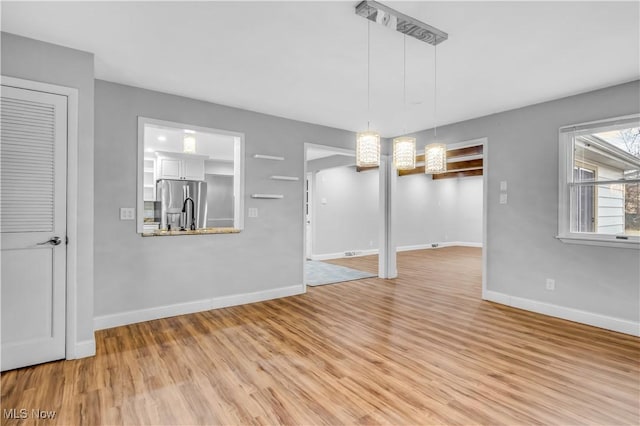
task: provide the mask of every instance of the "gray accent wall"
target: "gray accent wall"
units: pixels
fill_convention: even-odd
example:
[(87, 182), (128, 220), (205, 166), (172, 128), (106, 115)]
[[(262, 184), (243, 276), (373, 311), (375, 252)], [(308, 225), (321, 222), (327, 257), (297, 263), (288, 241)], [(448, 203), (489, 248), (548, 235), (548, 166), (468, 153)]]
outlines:
[[(452, 143), (484, 137), (488, 137), (488, 179), (487, 288), (491, 291), (631, 321), (640, 321), (640, 251), (632, 249), (567, 244), (556, 239), (558, 228), (558, 131), (562, 126), (626, 115), (640, 112), (640, 80), (624, 84), (445, 126), (438, 127), (438, 140), (445, 143)], [(508, 205), (499, 204), (499, 183), (505, 179), (508, 183)], [(434, 132), (427, 130), (415, 134), (420, 145), (432, 142)], [(545, 278), (556, 279), (555, 291), (545, 290)]]
[[(78, 225), (77, 234), (77, 271), (76, 342), (93, 342), (94, 253), (94, 235), (93, 231), (94, 217), (93, 205), (94, 199), (94, 55), (89, 53), (2, 32), (1, 37), (1, 75), (79, 89), (78, 90), (78, 177), (77, 214)], [(70, 236), (75, 230), (68, 230)]]
[[(353, 149), (355, 142), (355, 133), (275, 117), (172, 95), (96, 80), (95, 165), (95, 315), (101, 316), (219, 297), (264, 291), (303, 284), (303, 192), (304, 142)], [(141, 237), (136, 232), (135, 221), (119, 221), (118, 208), (136, 206), (137, 122), (139, 116), (245, 133), (245, 230), (238, 234), (167, 237)], [(275, 193), (285, 195), (282, 200), (261, 200), (249, 198), (252, 193)], [(284, 161), (271, 161), (252, 158), (255, 153), (286, 157)], [(268, 178), (272, 175), (299, 176), (300, 181), (276, 181)], [(253, 219), (246, 216), (246, 208), (257, 207), (260, 215)]]

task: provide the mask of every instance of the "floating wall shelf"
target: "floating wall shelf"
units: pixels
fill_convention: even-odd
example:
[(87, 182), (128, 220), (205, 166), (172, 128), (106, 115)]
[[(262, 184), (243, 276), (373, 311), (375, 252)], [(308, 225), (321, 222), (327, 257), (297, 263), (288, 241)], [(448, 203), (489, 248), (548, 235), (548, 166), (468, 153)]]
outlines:
[(260, 154), (255, 154), (254, 153), (253, 158), (260, 159), (273, 160), (282, 161), (286, 158), (279, 156), (275, 156)]
[(298, 181), (299, 179), (299, 177), (291, 176), (285, 176), (274, 175), (269, 178), (273, 180), (292, 181)]
[(284, 196), (280, 194), (253, 194), (252, 193), (251, 198), (258, 199), (280, 199), (284, 198)]

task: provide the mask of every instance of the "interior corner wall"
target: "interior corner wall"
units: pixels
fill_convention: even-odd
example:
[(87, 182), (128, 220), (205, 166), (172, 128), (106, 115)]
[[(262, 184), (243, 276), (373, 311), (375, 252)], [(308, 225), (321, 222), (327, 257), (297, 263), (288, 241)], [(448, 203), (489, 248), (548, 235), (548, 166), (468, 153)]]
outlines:
[[(487, 290), (510, 297), (514, 297), (638, 323), (640, 319), (640, 258), (638, 250), (610, 247), (567, 244), (555, 238), (558, 232), (558, 188), (559, 128), (568, 125), (640, 113), (640, 80), (535, 105), (449, 125), (438, 127), (438, 139), (446, 144), (487, 137), (488, 208), (486, 244), (487, 269), (486, 274)], [(500, 181), (508, 181), (508, 204), (499, 204)], [(425, 130), (412, 135), (422, 144), (432, 142), (432, 130)], [(555, 291), (545, 290), (545, 278), (553, 278), (556, 282)]]
[[(95, 310), (97, 325), (103, 327), (128, 321), (132, 318), (140, 320), (175, 313), (171, 306), (211, 308), (210, 300), (239, 301), (275, 294), (281, 296), (293, 289), (298, 293), (303, 291), (303, 232), (304, 144), (309, 143), (353, 149), (355, 134), (351, 132), (300, 122), (144, 89), (96, 80), (95, 85), (95, 194)], [(136, 233), (135, 221), (119, 221), (119, 207), (132, 207), (136, 206), (137, 162), (137, 116), (245, 133), (245, 171), (244, 208), (258, 208), (258, 218), (247, 218), (245, 211), (245, 228), (241, 233), (174, 237), (142, 237)], [(252, 199), (252, 193), (273, 193), (285, 195), (283, 199)], [(272, 161), (253, 158), (254, 153), (285, 157), (285, 161)], [(269, 179), (273, 175), (299, 176), (300, 181), (278, 181)]]
[(78, 223), (77, 236), (77, 263), (76, 346), (84, 345), (84, 355), (94, 343), (93, 324), (94, 272), (94, 214), (93, 210), (94, 192), (94, 58), (93, 54), (2, 32), (1, 37), (1, 75), (78, 89), (78, 172), (77, 217)]

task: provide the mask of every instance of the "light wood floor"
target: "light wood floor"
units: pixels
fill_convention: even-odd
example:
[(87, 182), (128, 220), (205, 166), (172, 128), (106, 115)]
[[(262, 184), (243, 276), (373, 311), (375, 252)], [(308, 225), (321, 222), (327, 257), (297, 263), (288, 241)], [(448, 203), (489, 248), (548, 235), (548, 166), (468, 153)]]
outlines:
[[(640, 339), (480, 301), (480, 250), (471, 248), (447, 248), (399, 253), (399, 279), (391, 280), (368, 279), (310, 288), (306, 295), (143, 323), (96, 332), (98, 356), (82, 360), (55, 362), (1, 374), (2, 408), (57, 410), (57, 419), (41, 424), (306, 424), (488, 424), (495, 425), (548, 424), (595, 424), (600, 425), (639, 424)], [(375, 270), (375, 257), (340, 260), (343, 265)], [(3, 418), (2, 424), (17, 424)]]

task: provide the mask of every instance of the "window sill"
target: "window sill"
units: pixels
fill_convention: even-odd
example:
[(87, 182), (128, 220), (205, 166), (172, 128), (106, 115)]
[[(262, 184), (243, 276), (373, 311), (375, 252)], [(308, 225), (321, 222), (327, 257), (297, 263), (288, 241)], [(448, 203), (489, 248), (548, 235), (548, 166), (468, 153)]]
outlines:
[(587, 245), (611, 247), (633, 249), (640, 249), (640, 241), (636, 240), (621, 240), (610, 237), (602, 237), (574, 235), (568, 236), (565, 235), (555, 236), (564, 243), (573, 244)]

